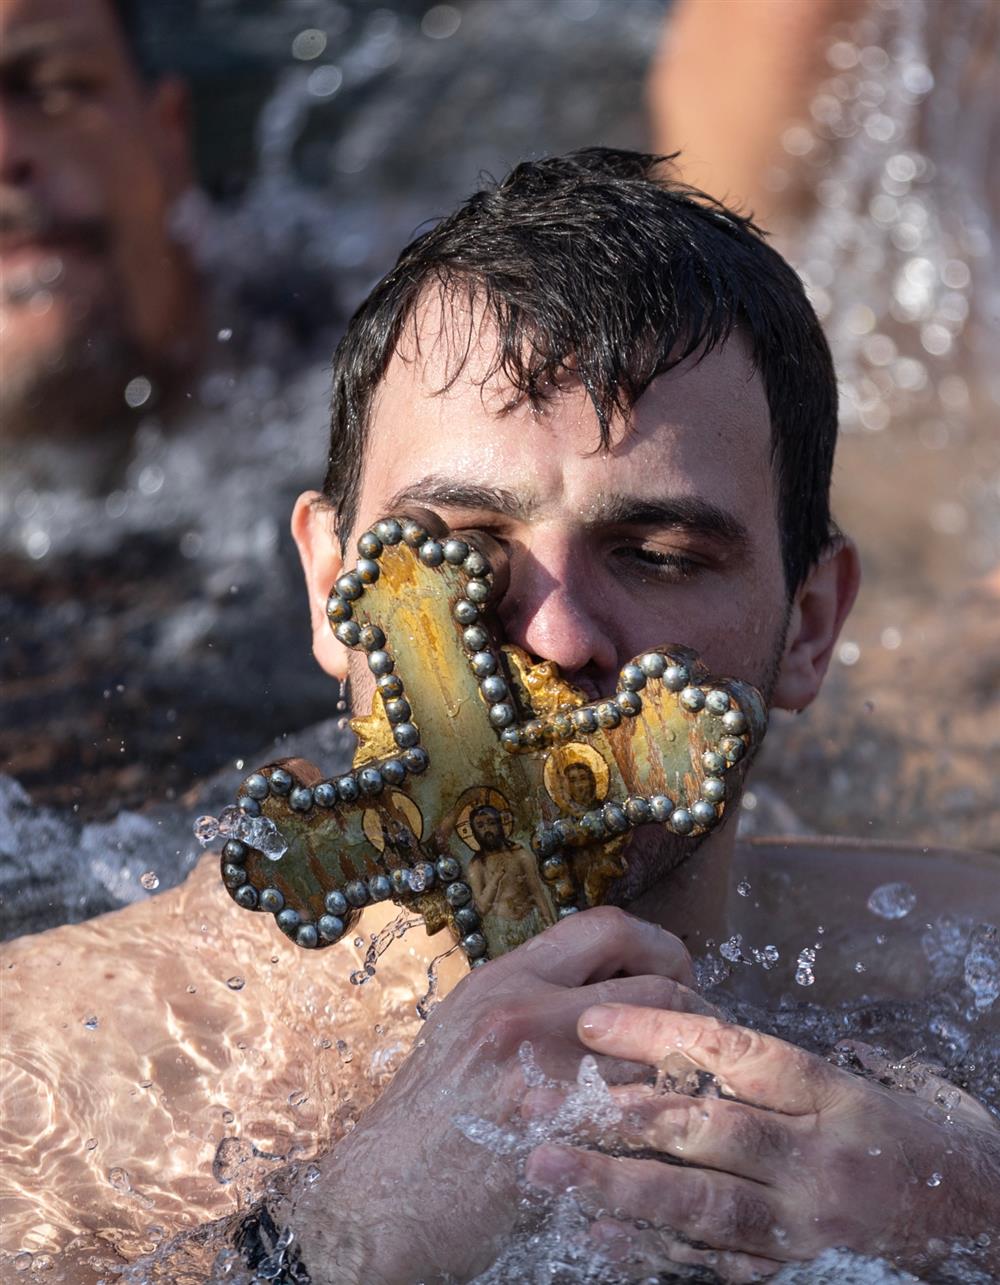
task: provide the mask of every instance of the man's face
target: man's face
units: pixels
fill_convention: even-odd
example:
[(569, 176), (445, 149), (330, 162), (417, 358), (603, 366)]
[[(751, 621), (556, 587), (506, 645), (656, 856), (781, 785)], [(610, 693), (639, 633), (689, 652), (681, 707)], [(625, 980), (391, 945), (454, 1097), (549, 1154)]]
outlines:
[[(187, 261), (166, 230), (169, 205), (188, 182), (183, 90), (171, 81), (149, 89), (140, 81), (108, 0), (2, 0), (0, 7), (0, 341), (3, 345), (6, 431), (12, 434), (33, 418), (28, 412), (32, 401), (44, 403), (47, 385), (71, 367), (86, 369), (86, 352), (97, 358), (90, 366), (122, 365), (127, 351), (133, 368), (114, 369), (116, 378), (153, 373), (141, 365), (183, 340), (184, 320), (190, 310), (191, 281)], [(76, 397), (87, 400), (86, 381), (78, 382)]]
[(500, 850), (504, 843), (504, 834), (500, 817), (495, 809), (487, 806), (475, 809), (470, 817), (470, 823), (473, 835), (484, 852), (495, 852)]
[(593, 772), (584, 764), (572, 763), (565, 770), (564, 774), (570, 801), (579, 806), (586, 806), (594, 801), (596, 792)]
[[(498, 611), (508, 639), (537, 657), (557, 662), (564, 675), (593, 696), (614, 692), (620, 666), (650, 647), (679, 643), (696, 648), (711, 671), (770, 687), (781, 655), (788, 606), (783, 577), (770, 450), (769, 416), (764, 391), (738, 341), (656, 379), (635, 407), (631, 429), (617, 425), (611, 452), (599, 452), (596, 416), (582, 388), (572, 379), (538, 412), (525, 403), (505, 412), (511, 394), (499, 382), (480, 387), (493, 356), (488, 331), (447, 393), (448, 351), (463, 342), (464, 329), (447, 339), (435, 334), (433, 306), (421, 314), (421, 345), (393, 358), (375, 402), (356, 525), (347, 545), (381, 516), (413, 502), (438, 511), (456, 531), (485, 531), (506, 549), (511, 581)], [(356, 709), (369, 709), (374, 686), (361, 656), (351, 653), (350, 668)], [(330, 588), (317, 569), (316, 604)]]

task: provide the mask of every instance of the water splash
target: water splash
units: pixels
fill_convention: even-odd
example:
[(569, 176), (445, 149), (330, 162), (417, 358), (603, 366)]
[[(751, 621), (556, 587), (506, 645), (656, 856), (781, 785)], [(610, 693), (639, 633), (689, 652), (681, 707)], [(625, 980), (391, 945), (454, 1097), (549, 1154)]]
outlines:
[[(351, 972), (350, 980), (353, 985), (363, 985), (376, 975), (377, 962), (395, 941), (401, 939), (409, 930), (421, 926), (423, 922), (421, 917), (408, 914), (404, 909), (393, 920), (371, 935), (361, 967)], [(360, 937), (354, 942), (359, 949), (364, 943)]]
[(209, 815), (199, 816), (193, 827), (195, 836), (203, 846), (208, 847), (219, 839), (232, 839), (240, 841), (259, 851), (270, 860), (277, 861), (287, 852), (288, 846), (275, 823), (269, 818), (261, 816), (255, 817), (249, 816), (235, 805), (223, 809), (217, 818)]
[(891, 920), (904, 918), (913, 910), (917, 902), (916, 892), (905, 882), (894, 882), (881, 885), (873, 890), (867, 901), (868, 911), (881, 918)]

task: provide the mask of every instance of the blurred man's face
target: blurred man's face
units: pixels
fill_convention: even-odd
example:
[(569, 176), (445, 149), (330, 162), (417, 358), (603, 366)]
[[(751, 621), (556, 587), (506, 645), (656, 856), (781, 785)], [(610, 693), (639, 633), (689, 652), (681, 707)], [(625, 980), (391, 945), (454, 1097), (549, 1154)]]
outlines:
[(171, 204), (188, 183), (184, 91), (174, 81), (146, 87), (141, 81), (109, 0), (0, 0), (0, 340), (4, 353), (3, 431), (10, 436), (40, 426), (48, 433), (67, 426), (88, 427), (88, 420), (107, 412), (105, 393), (120, 407), (127, 380), (181, 364), (192, 317), (194, 292), (187, 258), (170, 239), (167, 224)]
[(481, 807), (473, 812), (470, 818), (471, 829), (475, 838), (484, 852), (496, 852), (502, 848), (504, 841), (504, 834), (500, 817), (496, 810), (491, 807)]

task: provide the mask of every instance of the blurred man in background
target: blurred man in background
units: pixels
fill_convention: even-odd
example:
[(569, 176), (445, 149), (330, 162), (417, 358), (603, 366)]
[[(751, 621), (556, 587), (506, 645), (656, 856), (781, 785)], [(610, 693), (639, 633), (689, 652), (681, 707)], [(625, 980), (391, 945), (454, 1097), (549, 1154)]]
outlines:
[(147, 380), (160, 404), (168, 404), (196, 363), (201, 336), (198, 284), (187, 252), (170, 233), (171, 206), (191, 183), (186, 90), (178, 79), (145, 80), (131, 42), (129, 0), (5, 0), (0, 7), (0, 265), (0, 323), (4, 353), (4, 376), (0, 391), (0, 427), (5, 438), (75, 435), (93, 439), (123, 428), (130, 409), (123, 393), (133, 379)]

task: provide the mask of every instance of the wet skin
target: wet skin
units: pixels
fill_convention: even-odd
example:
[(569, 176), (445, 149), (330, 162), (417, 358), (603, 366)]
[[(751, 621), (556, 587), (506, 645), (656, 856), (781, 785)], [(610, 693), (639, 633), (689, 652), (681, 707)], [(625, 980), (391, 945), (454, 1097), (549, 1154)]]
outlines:
[[(13, 435), (32, 421), (17, 404), (18, 390), (33, 388), (78, 345), (113, 338), (113, 351), (129, 350), (152, 369), (185, 360), (184, 350), (193, 343), (197, 303), (191, 264), (168, 230), (170, 206), (189, 184), (186, 95), (181, 84), (168, 78), (148, 86), (141, 79), (108, 0), (4, 0), (0, 7), (0, 323), (8, 388), (5, 433)], [(89, 395), (84, 382), (76, 396), (85, 404)]]
[[(551, 1192), (584, 1186), (596, 1206), (669, 1227), (710, 1248), (700, 1251), (669, 1236), (637, 1236), (627, 1223), (607, 1229), (645, 1256), (715, 1264), (729, 1279), (742, 1280), (834, 1245), (911, 1260), (929, 1235), (976, 1235), (1000, 1217), (1000, 1184), (984, 1195), (983, 1176), (1000, 1174), (1000, 1142), (992, 1124), (971, 1124), (957, 1147), (913, 1102), (859, 1080), (788, 1044), (717, 1022), (693, 990), (685, 940), (698, 944), (722, 926), (735, 837), (730, 829), (715, 832), (683, 866), (651, 873), (635, 909), (654, 924), (643, 926), (608, 908), (570, 920), (469, 977), (438, 1011), (402, 1074), (324, 1166), (324, 1180), (302, 1198), (294, 1216), (307, 1263), (337, 1262), (341, 1280), (351, 1264), (368, 1279), (394, 1281), (451, 1271), (461, 1277), (486, 1265), (514, 1215), (513, 1173), (498, 1157), (484, 1174), (451, 1123), (457, 1109), (504, 1120), (526, 1105), (516, 1050), (527, 1038), (550, 1076), (570, 1081), (585, 1047), (653, 1067), (675, 1045), (739, 1096), (694, 1125), (689, 1101), (640, 1113), (629, 1144), (685, 1157), (687, 1168), (544, 1146), (529, 1159), (528, 1179)], [(507, 549), (511, 584), (498, 610), (509, 637), (595, 694), (612, 691), (618, 667), (643, 649), (674, 640), (696, 647), (713, 672), (735, 674), (766, 688), (777, 706), (800, 709), (814, 699), (857, 585), (857, 563), (850, 545), (830, 553), (788, 600), (782, 579), (766, 403), (738, 343), (654, 381), (608, 453), (595, 452), (596, 424), (585, 396), (572, 379), (539, 412), (523, 403), (510, 411), (504, 389), (483, 381), (490, 359), (488, 332), (462, 375), (442, 394), (454, 334), (442, 340), (428, 311), (422, 318), (421, 346), (394, 358), (375, 406), (354, 537), (385, 513), (413, 501), (439, 511), (455, 529), (485, 531)], [(351, 675), (357, 707), (369, 708), (372, 684), (331, 637), (325, 616), (326, 595), (342, 564), (337, 533), (307, 495), (292, 520), (310, 585), (316, 658), (334, 675)], [(352, 1220), (352, 1193), (378, 1185), (376, 1157), (391, 1146), (405, 1186), (434, 1171), (410, 1217), (395, 1186), (390, 1209), (368, 1199)], [(910, 1181), (915, 1166), (946, 1163), (949, 1195)], [(344, 1234), (327, 1217), (334, 1207), (347, 1219), (357, 1262), (343, 1256)], [(897, 1216), (887, 1217), (871, 1197), (874, 1189), (893, 1193)], [(876, 1164), (868, 1152), (875, 1136), (895, 1162)]]

